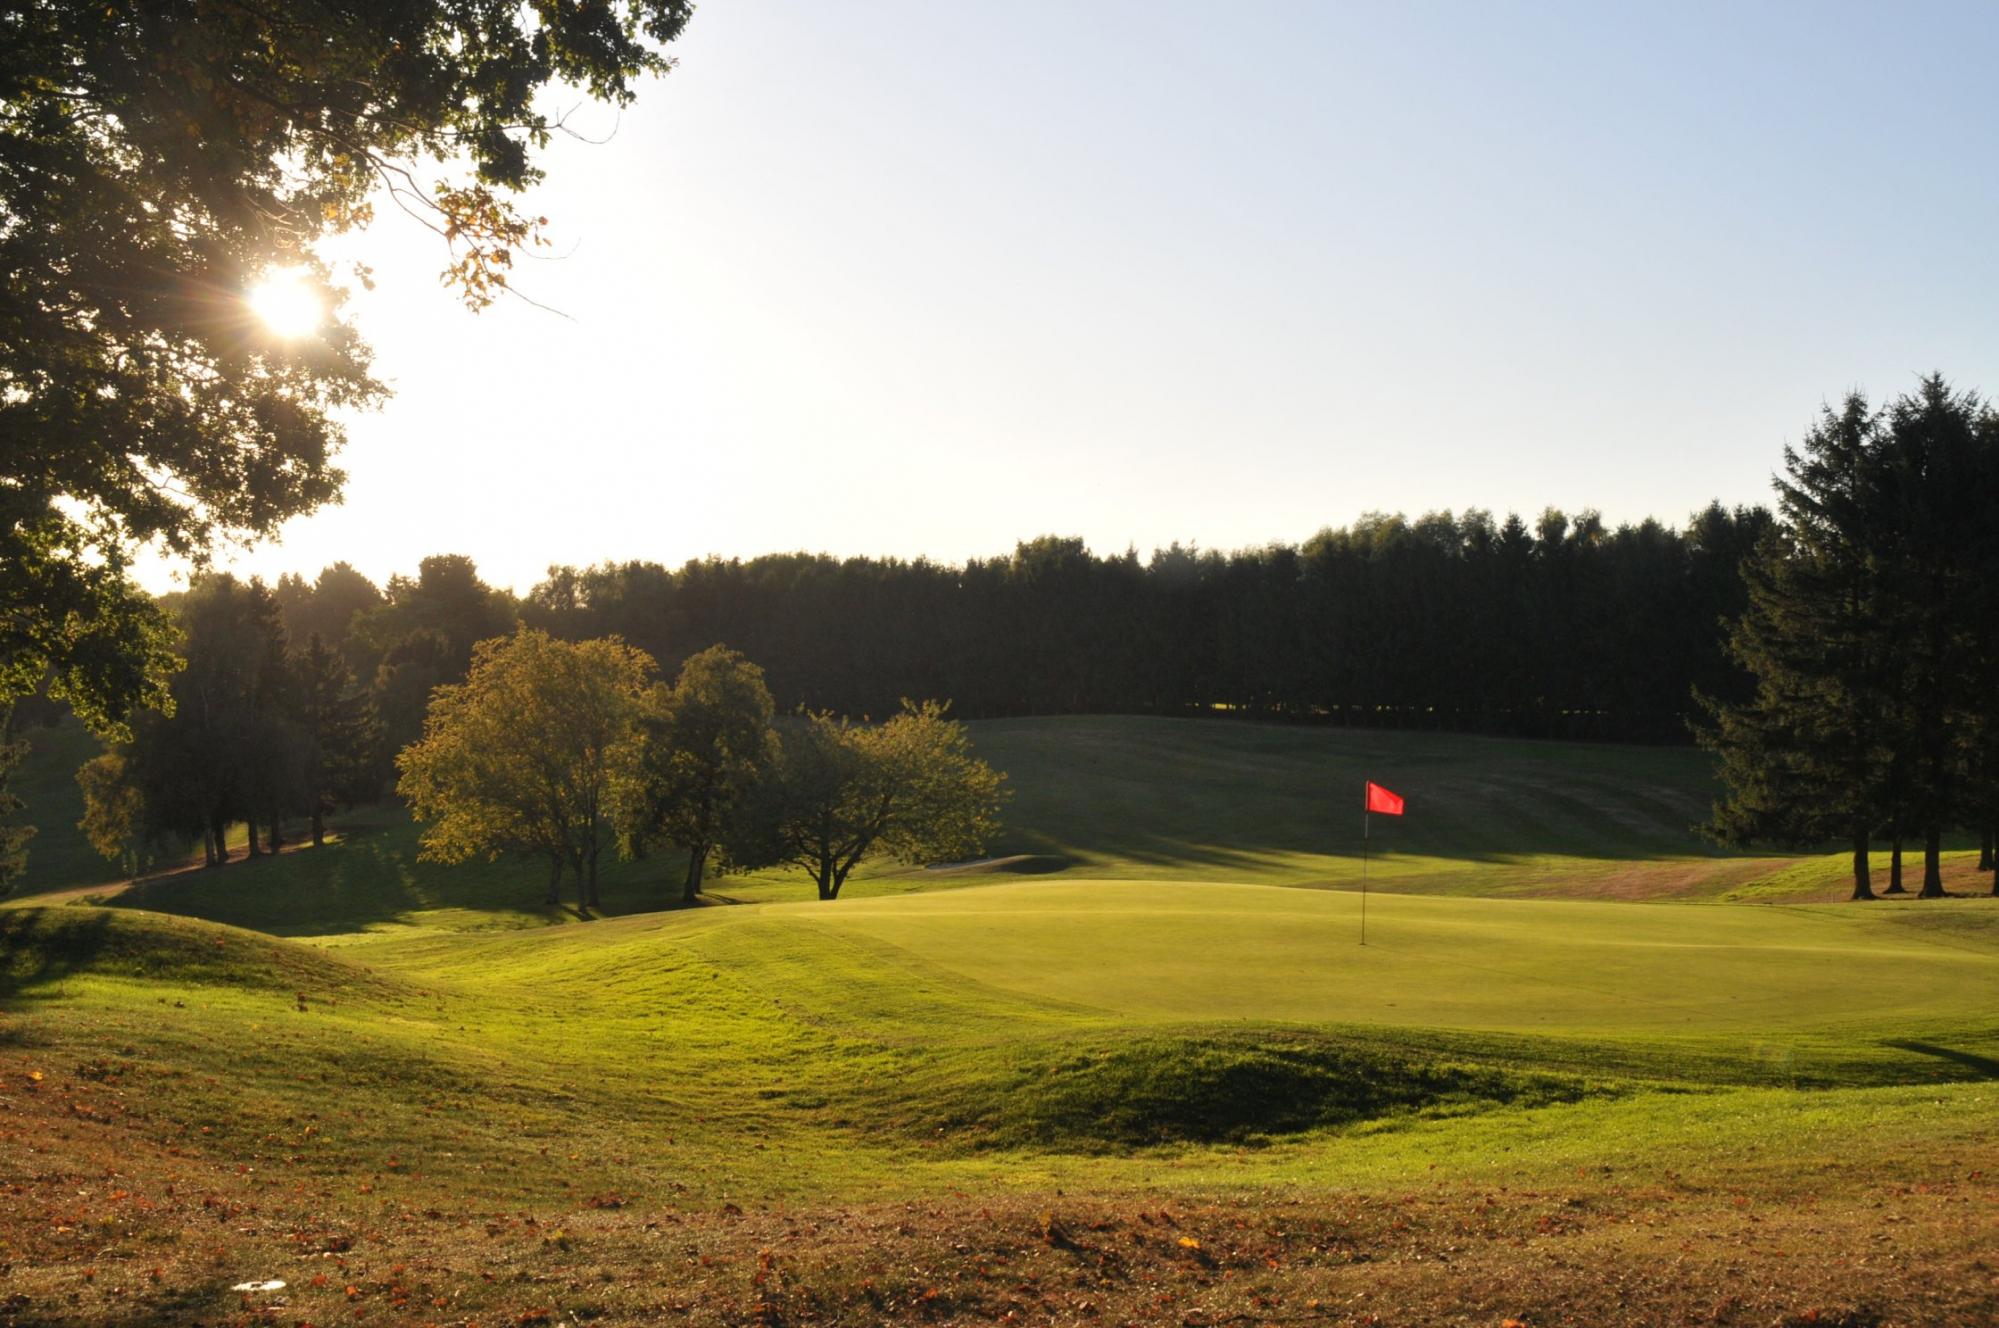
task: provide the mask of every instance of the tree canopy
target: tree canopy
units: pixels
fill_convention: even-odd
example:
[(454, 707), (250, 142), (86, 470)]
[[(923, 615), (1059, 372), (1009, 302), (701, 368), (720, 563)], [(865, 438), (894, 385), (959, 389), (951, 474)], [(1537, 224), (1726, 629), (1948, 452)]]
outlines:
[(817, 713), (802, 715), (783, 735), (781, 760), (763, 790), (760, 812), (740, 822), (743, 843), (735, 850), (738, 860), (796, 865), (813, 877), (821, 900), (836, 899), (854, 868), (879, 852), (912, 864), (950, 860), (978, 854), (998, 829), (997, 815), (1005, 799), (1004, 776), (973, 755), (964, 725), (947, 718), (945, 704), (905, 702), (902, 711), (885, 723), (875, 726)]
[(637, 779), (627, 793), (625, 840), (635, 850), (655, 840), (682, 849), (687, 856), (682, 902), (695, 902), (709, 858), (726, 847), (730, 827), (759, 782), (769, 776), (779, 749), (772, 727), (774, 708), (760, 668), (735, 651), (716, 645), (688, 658), (672, 687), (658, 686), (649, 691), (641, 720), (641, 754)]
[(672, 667), (695, 647), (719, 640), (760, 662), (781, 712), (801, 706), (851, 715), (893, 713), (901, 696), (949, 696), (960, 718), (1066, 713), (1232, 714), (1384, 727), (1416, 727), (1572, 738), (1686, 742), (1692, 688), (1732, 701), (1747, 693), (1747, 677), (1722, 651), (1722, 620), (1741, 613), (1745, 592), (1738, 565), (1771, 522), (1767, 510), (1710, 505), (1677, 530), (1652, 521), (1611, 528), (1593, 513), (1545, 512), (1533, 521), (1478, 511), (1372, 515), (1304, 541), (1227, 551), (1186, 548), (1095, 553), (1076, 537), (1042, 537), (964, 564), (799, 554), (693, 561), (676, 568), (641, 562), (553, 570), (520, 607), (523, 620), (573, 640), (616, 633)]
[(1999, 579), (1999, 538), (1986, 508), (1999, 486), (1999, 417), (1979, 398), (1933, 375), (1880, 410), (1857, 394), (1826, 410), (1797, 448), (1788, 449), (1778, 483), (1779, 523), (1744, 567), (1749, 602), (1728, 637), (1731, 656), (1756, 679), (1753, 697), (1732, 703), (1711, 701), (1703, 740), (1719, 755), (1724, 787), (1710, 829), (1723, 842), (1811, 844), (1835, 837), (1851, 845), (1855, 899), (1872, 898), (1869, 845), (1885, 837), (1894, 848), (1889, 889), (1899, 890), (1902, 840), (1921, 838), (1924, 896), (1942, 895), (1941, 844), (1946, 828), (1967, 824), (1990, 835), (1999, 813), (1993, 790), (1992, 734), (1999, 732), (1999, 692), (1992, 687), (1999, 641), (1993, 586)]
[[(382, 400), (364, 341), (340, 315), (342, 289), (313, 246), (324, 236), (366, 224), (384, 198), (436, 230), (447, 248), (445, 279), (475, 308), (505, 291), (513, 254), (539, 231), (508, 199), (541, 175), (535, 156), (561, 127), (542, 95), (558, 85), (622, 106), (642, 77), (668, 68), (664, 47), (688, 22), (687, 0), (612, 0), (588, 4), (495, 5), (472, 0), (408, 3), (255, 5), (228, 0), (39, 0), (0, 12), (0, 566), (0, 702), (43, 680), (95, 725), (116, 728), (138, 704), (162, 702), (170, 664), (165, 621), (123, 574), (132, 547), (147, 542), (199, 559), (218, 539), (254, 538), (338, 495), (341, 413)], [(258, 323), (243, 299), (248, 284), (279, 269), (292, 273), (326, 312), (308, 335), (287, 338)]]
[(421, 738), (398, 756), (399, 790), (423, 825), (421, 853), (428, 861), (455, 862), (513, 854), (543, 858), (550, 866), (549, 903), (558, 902), (562, 874), (573, 873), (582, 909), (597, 908), (597, 872), (601, 852), (613, 840), (615, 800), (621, 787), (636, 776), (639, 707), (655, 666), (647, 655), (613, 639), (569, 643), (525, 627), (512, 636), (479, 643), (464, 683), (442, 685), (433, 693)]

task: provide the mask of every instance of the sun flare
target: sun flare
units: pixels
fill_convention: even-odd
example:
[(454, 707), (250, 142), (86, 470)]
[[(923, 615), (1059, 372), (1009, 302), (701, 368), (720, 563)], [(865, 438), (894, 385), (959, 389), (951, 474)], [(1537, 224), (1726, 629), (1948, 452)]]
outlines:
[(299, 267), (271, 270), (248, 292), (247, 301), (251, 309), (270, 331), (283, 338), (290, 339), (306, 336), (317, 330), (324, 318), (324, 307), (317, 293), (311, 288), (309, 272)]

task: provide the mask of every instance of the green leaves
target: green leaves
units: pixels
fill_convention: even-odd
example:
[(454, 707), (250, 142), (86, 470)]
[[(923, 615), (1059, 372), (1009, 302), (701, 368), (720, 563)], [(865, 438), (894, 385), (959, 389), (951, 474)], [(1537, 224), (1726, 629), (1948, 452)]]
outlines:
[(621, 836), (630, 851), (639, 852), (653, 839), (684, 849), (690, 857), (683, 899), (693, 902), (708, 855), (720, 848), (726, 857), (733, 824), (758, 785), (767, 779), (777, 757), (777, 739), (771, 728), (774, 709), (761, 669), (738, 653), (718, 644), (687, 659), (672, 689), (657, 686), (647, 695), (642, 725), (642, 752), (634, 779), (625, 787), (620, 802)]
[(513, 636), (480, 642), (465, 682), (435, 689), (421, 739), (401, 753), (399, 791), (424, 826), (423, 857), (448, 863), (509, 853), (536, 854), (576, 869), (580, 883), (594, 876), (594, 864), (612, 829), (615, 791), (634, 777), (639, 757), (638, 720), (642, 696), (655, 667), (650, 657), (614, 639), (569, 643), (525, 627)]
[(804, 715), (785, 733), (775, 788), (766, 795), (769, 821), (766, 842), (770, 859), (794, 864), (812, 873), (822, 899), (836, 898), (853, 868), (872, 853), (881, 852), (907, 862), (934, 862), (977, 854), (998, 829), (997, 814), (1005, 799), (1004, 776), (972, 755), (964, 726), (946, 717), (947, 703), (905, 701), (902, 712), (881, 726), (858, 725), (823, 713)]
[[(373, 199), (384, 194), (445, 242), (445, 283), (475, 309), (504, 293), (514, 250), (537, 243), (542, 220), (521, 216), (507, 196), (540, 178), (534, 155), (562, 125), (542, 107), (542, 92), (558, 82), (622, 106), (643, 77), (670, 67), (662, 46), (681, 34), (692, 8), (683, 0), (516, 6), (461, 0), (391, 5), (216, 5), (187, 0), (113, 0), (100, 4), (36, 4), (10, 9), (0, 59), (0, 429), (0, 561), (8, 570), (0, 611), (0, 700), (28, 691), (53, 669), (56, 690), (99, 728), (117, 732), (133, 708), (160, 701), (166, 671), (163, 624), (122, 575), (130, 550), (149, 541), (200, 561), (218, 539), (258, 537), (338, 496), (342, 412), (377, 406), (388, 391), (370, 372), (370, 349), (338, 312), (345, 293), (313, 250), (323, 237), (370, 222)], [(293, 269), (329, 315), (308, 335), (277, 337), (248, 306), (249, 287), (272, 269)]]

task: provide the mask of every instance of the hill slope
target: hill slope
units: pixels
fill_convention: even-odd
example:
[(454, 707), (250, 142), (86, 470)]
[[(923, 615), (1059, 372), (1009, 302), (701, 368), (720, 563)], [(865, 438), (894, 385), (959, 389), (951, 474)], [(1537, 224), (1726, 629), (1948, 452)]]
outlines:
[[(1685, 750), (1133, 717), (1062, 717), (973, 724), (975, 748), (1008, 775), (1013, 795), (993, 864), (925, 871), (884, 862), (866, 865), (848, 888), (855, 897), (964, 886), (986, 875), (1025, 871), (1062, 878), (1234, 881), (1309, 886), (1355, 886), (1362, 873), (1358, 790), (1371, 777), (1409, 797), (1406, 818), (1375, 817), (1367, 874), (1373, 888), (1428, 893), (1636, 898), (1716, 896), (1782, 872), (1784, 897), (1835, 896), (1838, 868), (1789, 858), (1720, 854), (1690, 832), (1712, 796), (1705, 757)], [(444, 868), (418, 861), (415, 829), (392, 803), (339, 817), (343, 846), (150, 883), (125, 902), (291, 935), (331, 935), (373, 925), (518, 926), (570, 919), (567, 910), (544, 908), (542, 869), (510, 862)], [(672, 854), (608, 867), (603, 884), (607, 910), (615, 914), (660, 908), (675, 898), (680, 864)], [(110, 875), (75, 833), (46, 824), (23, 894), (106, 881)], [(83, 758), (80, 731), (56, 730), (21, 783), (32, 807), (75, 819), (72, 763)], [(807, 885), (793, 873), (769, 872), (714, 881), (716, 896), (745, 902), (799, 898)]]

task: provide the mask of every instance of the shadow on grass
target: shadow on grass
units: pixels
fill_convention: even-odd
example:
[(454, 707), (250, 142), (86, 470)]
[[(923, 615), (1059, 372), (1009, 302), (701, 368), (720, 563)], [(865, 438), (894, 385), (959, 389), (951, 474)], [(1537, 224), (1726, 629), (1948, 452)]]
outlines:
[(1999, 1079), (1999, 1060), (1978, 1054), (1913, 1040), (1888, 1040), (1882, 1045), (1940, 1059), (1965, 1068), (1979, 1079)]
[(1088, 1152), (1183, 1143), (1252, 1143), (1275, 1136), (1396, 1116), (1467, 1114), (1487, 1109), (1570, 1103), (1618, 1091), (1608, 1084), (1565, 1074), (1456, 1062), (1421, 1052), (1300, 1030), (1264, 1030), (1217, 1033), (1158, 1033), (1055, 1045), (1026, 1045), (952, 1077), (931, 1098), (917, 1085), (908, 1108), (922, 1131), (941, 1128), (958, 1146), (972, 1149), (1033, 1147)]
[(1302, 853), (1357, 860), (1362, 850), (1361, 788), (1369, 778), (1387, 784), (1410, 799), (1407, 818), (1375, 818), (1373, 850), (1497, 865), (1550, 853), (1626, 862), (1676, 856), (1730, 857), (1695, 837), (1689, 827), (1706, 817), (1714, 789), (1708, 757), (1689, 749), (1507, 740), (1436, 733), (1300, 728), (1225, 721), (1088, 716), (974, 724), (978, 753), (1008, 773), (1015, 796), (997, 852), (1069, 856), (1085, 867), (1108, 860), (1219, 871), (1267, 869), (1264, 856)]
[(423, 861), (418, 828), (401, 807), (385, 804), (341, 819), (339, 839), (322, 845), (143, 880), (108, 902), (117, 908), (148, 910), (221, 922), (279, 936), (319, 936), (414, 924), (460, 929), (521, 928), (658, 910), (679, 896), (679, 863), (669, 854), (646, 861), (612, 863), (600, 876), (601, 905), (585, 910), (577, 899), (573, 882), (564, 881), (562, 902), (548, 905), (546, 865), (516, 859), (448, 864)]
[(106, 949), (112, 927), (112, 914), (98, 910), (78, 910), (75, 919), (65, 919), (61, 925), (51, 925), (48, 913), (23, 909), (0, 911), (0, 998), (14, 998), (34, 987), (58, 981), (91, 965)]
[(254, 1297), (234, 1291), (227, 1279), (216, 1277), (191, 1285), (164, 1289), (146, 1298), (146, 1303), (132, 1306), (124, 1313), (107, 1315), (98, 1307), (90, 1315), (71, 1318), (57, 1317), (44, 1321), (51, 1323), (87, 1323), (100, 1328), (146, 1328), (167, 1323), (199, 1323), (220, 1321), (226, 1312), (235, 1311), (245, 1321), (253, 1321), (253, 1312), (245, 1312), (254, 1301), (269, 1297)]

